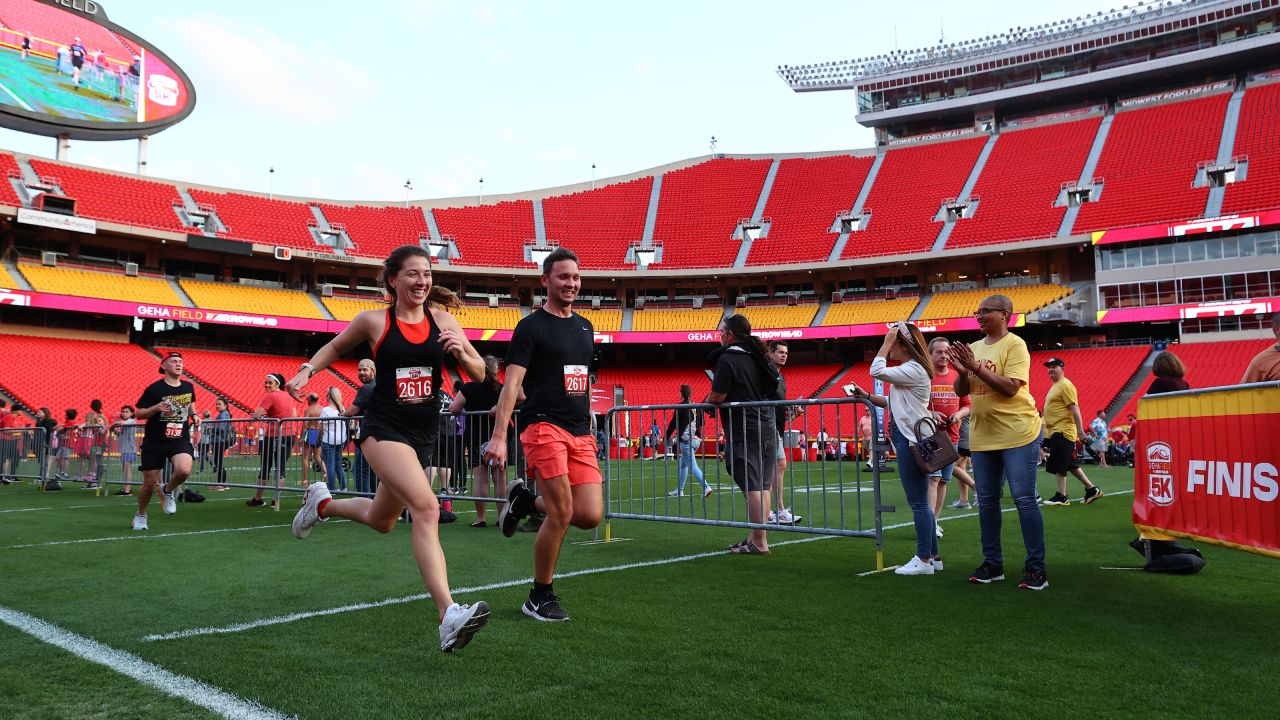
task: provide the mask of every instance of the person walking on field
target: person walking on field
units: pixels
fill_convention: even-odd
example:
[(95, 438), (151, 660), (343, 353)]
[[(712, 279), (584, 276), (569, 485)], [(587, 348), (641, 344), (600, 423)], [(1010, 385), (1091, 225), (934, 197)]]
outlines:
[(1057, 477), (1057, 491), (1054, 496), (1044, 501), (1045, 505), (1070, 505), (1066, 490), (1068, 471), (1085, 485), (1084, 503), (1089, 504), (1103, 496), (1103, 492), (1092, 483), (1079, 465), (1076, 454), (1078, 444), (1085, 435), (1083, 421), (1078, 402), (1078, 394), (1075, 386), (1065, 375), (1065, 363), (1060, 358), (1054, 357), (1043, 363), (1053, 384), (1045, 399), (1043, 416), (1046, 432), (1049, 436), (1045, 443), (1047, 452), (1046, 470)]
[(1036, 473), (1043, 434), (1041, 418), (1028, 388), (1030, 356), (1025, 342), (1007, 329), (1013, 310), (1012, 300), (1001, 294), (985, 298), (974, 313), (984, 337), (969, 345), (958, 343), (951, 346), (950, 359), (958, 374), (955, 385), (957, 396), (972, 396), (970, 445), (978, 503), (983, 562), (970, 576), (970, 582), (985, 584), (1004, 580), (1000, 499), (1006, 480), (1019, 517), (1026, 553), (1020, 588), (1039, 591), (1048, 588), (1043, 520), (1036, 496)]
[(522, 609), (523, 614), (543, 622), (561, 622), (570, 620), (554, 592), (552, 583), (560, 550), (569, 525), (585, 530), (598, 527), (603, 515), (602, 477), (598, 467), (596, 441), (591, 429), (590, 372), (594, 356), (594, 331), (590, 322), (572, 310), (581, 287), (578, 257), (563, 245), (550, 253), (543, 262), (541, 281), (548, 294), (544, 305), (517, 323), (507, 355), (506, 380), (494, 411), (494, 426), (483, 461), (492, 467), (505, 468), (508, 454), (506, 430), (521, 390), (528, 395), (521, 407), (524, 429), (520, 435), (527, 466), (541, 494), (536, 497), (521, 480), (511, 483), (499, 520), (503, 534), (511, 538), (520, 519), (536, 512), (546, 515), (534, 542), (534, 584)]
[[(674, 412), (665, 433), (665, 441), (669, 447), (674, 445), (677, 449), (678, 473), (676, 489), (668, 492), (668, 497), (682, 497), (688, 475), (692, 473), (702, 489), (702, 498), (707, 498), (713, 493), (713, 489), (706, 480), (703, 472), (697, 461), (696, 452), (700, 448), (703, 423), (702, 414), (699, 409), (680, 408)], [(692, 388), (687, 384), (681, 384), (680, 389), (680, 404), (687, 405), (692, 403)]]
[(358, 442), (380, 482), (372, 498), (333, 499), (325, 482), (310, 484), (291, 526), (295, 538), (306, 539), (315, 525), (331, 517), (345, 518), (386, 534), (392, 531), (405, 508), (412, 514), (411, 532), (413, 556), (438, 612), (441, 651), (447, 652), (464, 647), (487, 622), (491, 611), (483, 600), (466, 606), (455, 603), (450, 593), (445, 560), (438, 533), (440, 506), (424, 469), (432, 466), (440, 411), (439, 398), (445, 363), (458, 364), (469, 377), (483, 376), (483, 362), (446, 306), (460, 307), (456, 294), (433, 284), (430, 256), (419, 246), (401, 246), (385, 260), (380, 280), (392, 303), (386, 310), (361, 311), (341, 333), (318, 351), (285, 386), (292, 395), (300, 394), (311, 377), (366, 341), (373, 349), (377, 383), (366, 408)]

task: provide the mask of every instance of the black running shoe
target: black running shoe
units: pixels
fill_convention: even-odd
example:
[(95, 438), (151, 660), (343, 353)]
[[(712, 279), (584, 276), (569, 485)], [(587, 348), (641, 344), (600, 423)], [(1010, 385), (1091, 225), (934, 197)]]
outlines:
[(499, 515), (499, 522), (504, 537), (512, 537), (515, 533), (520, 519), (530, 514), (533, 508), (533, 496), (523, 481), (516, 480), (509, 488), (507, 501), (503, 506)]
[(1086, 489), (1085, 494), (1082, 503), (1089, 504), (1103, 496), (1104, 494), (1097, 486)]
[(1044, 505), (1060, 505), (1065, 506), (1070, 505), (1070, 501), (1065, 494), (1060, 492), (1055, 494), (1050, 498), (1042, 501)]
[(1049, 585), (1046, 573), (1043, 569), (1024, 568), (1022, 580), (1018, 588), (1038, 591), (1046, 589)]
[(1001, 581), (1005, 579), (1003, 566), (984, 561), (971, 575), (969, 579), (971, 583), (982, 584), (989, 584), (996, 581)]
[(537, 599), (530, 597), (522, 607), (522, 612), (528, 616), (542, 622), (562, 622), (569, 621), (570, 617), (561, 607), (558, 601), (558, 597), (553, 595)]

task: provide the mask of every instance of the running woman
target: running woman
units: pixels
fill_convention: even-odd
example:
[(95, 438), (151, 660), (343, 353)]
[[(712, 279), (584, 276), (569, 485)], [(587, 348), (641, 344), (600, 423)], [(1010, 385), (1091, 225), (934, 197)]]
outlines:
[[(176, 351), (168, 351), (159, 367), (164, 377), (146, 388), (137, 403), (136, 419), (146, 421), (142, 440), (140, 468), (143, 474), (143, 482), (137, 494), (137, 512), (133, 521), (133, 530), (148, 530), (147, 509), (155, 487), (159, 484), (164, 514), (176, 514), (175, 489), (185, 482), (191, 471), (194, 452), (190, 438), (190, 418), (194, 412), (195, 388), (190, 381), (183, 379), (184, 364), (182, 355)], [(167, 483), (160, 481), (167, 461), (172, 464), (172, 472)]]
[(286, 386), (291, 395), (298, 396), (312, 376), (366, 341), (372, 346), (377, 382), (365, 412), (358, 441), (366, 459), (381, 481), (373, 498), (332, 499), (326, 483), (318, 482), (309, 486), (291, 527), (299, 540), (308, 536), (314, 525), (330, 517), (342, 517), (389, 534), (406, 507), (412, 515), (411, 529), (413, 554), (438, 612), (441, 651), (447, 652), (464, 647), (489, 619), (489, 606), (481, 600), (470, 606), (454, 603), (449, 590), (445, 557), (438, 538), (439, 504), (423, 468), (433, 465), (440, 408), (439, 398), (444, 362), (457, 362), (470, 377), (483, 377), (485, 367), (455, 318), (441, 305), (460, 306), (455, 294), (442, 287), (433, 287), (430, 257), (418, 246), (402, 246), (393, 251), (385, 261), (380, 280), (393, 303), (388, 309), (363, 311), (336, 337), (318, 351)]
[(508, 351), (505, 382), (495, 410), (494, 427), (484, 458), (491, 467), (504, 468), (507, 460), (506, 428), (522, 389), (528, 395), (521, 407), (524, 429), (520, 437), (528, 468), (542, 494), (537, 497), (519, 480), (511, 484), (499, 520), (504, 536), (513, 536), (519, 519), (535, 512), (547, 514), (534, 542), (534, 585), (521, 611), (539, 621), (566, 621), (570, 619), (553, 592), (552, 582), (561, 546), (569, 525), (584, 529), (596, 528), (603, 517), (602, 482), (591, 425), (589, 368), (594, 355), (594, 334), (591, 322), (573, 312), (572, 305), (581, 287), (578, 258), (571, 250), (560, 246), (544, 259), (541, 280), (548, 293), (546, 304), (517, 323)]

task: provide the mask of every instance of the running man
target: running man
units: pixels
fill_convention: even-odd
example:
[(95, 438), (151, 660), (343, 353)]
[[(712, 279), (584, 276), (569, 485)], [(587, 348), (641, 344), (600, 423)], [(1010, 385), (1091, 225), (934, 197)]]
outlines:
[[(161, 363), (160, 370), (165, 376), (146, 388), (137, 403), (136, 419), (146, 421), (142, 440), (140, 468), (143, 474), (143, 482), (137, 494), (137, 512), (133, 521), (133, 531), (148, 530), (147, 509), (155, 487), (159, 484), (164, 514), (176, 514), (174, 490), (184, 482), (191, 473), (194, 451), (191, 443), (189, 418), (194, 414), (195, 388), (190, 381), (183, 379), (184, 364), (182, 354), (176, 351), (168, 351)], [(161, 481), (166, 462), (172, 463), (172, 472), (167, 483)]]
[(361, 311), (339, 335), (319, 350), (285, 386), (290, 394), (298, 396), (312, 376), (366, 341), (372, 347), (377, 382), (364, 413), (358, 443), (380, 482), (372, 498), (333, 499), (325, 482), (310, 484), (291, 527), (296, 538), (305, 539), (316, 524), (331, 517), (343, 517), (383, 533), (391, 533), (405, 508), (412, 514), (411, 545), (419, 570), (437, 607), (441, 650), (447, 652), (464, 647), (489, 619), (489, 606), (481, 600), (470, 606), (454, 603), (449, 589), (445, 557), (437, 534), (441, 509), (423, 468), (433, 466), (444, 363), (459, 363), (469, 377), (483, 377), (485, 364), (467, 340), (457, 320), (442, 305), (460, 307), (456, 295), (442, 287), (433, 287), (430, 257), (419, 246), (402, 246), (393, 251), (384, 263), (380, 280), (392, 303), (386, 310)]
[(538, 621), (559, 622), (570, 620), (553, 591), (552, 583), (561, 546), (570, 525), (587, 530), (598, 526), (603, 515), (602, 479), (596, 457), (596, 442), (591, 426), (589, 369), (594, 355), (594, 334), (591, 322), (573, 312), (572, 306), (581, 287), (578, 258), (571, 250), (561, 246), (544, 259), (541, 280), (548, 293), (546, 303), (517, 324), (508, 352), (505, 382), (495, 410), (494, 427), (484, 458), (489, 465), (504, 469), (508, 454), (506, 430), (522, 388), (528, 397), (521, 407), (524, 429), (520, 436), (526, 463), (542, 494), (536, 497), (519, 479), (508, 487), (508, 500), (498, 517), (504, 535), (511, 538), (520, 519), (536, 512), (546, 515), (534, 542), (534, 585), (521, 611)]
[(81, 39), (76, 37), (73, 43), (69, 48), (70, 55), (73, 68), (72, 77), (74, 89), (78, 91), (80, 86), (80, 81), (81, 71), (87, 54), (87, 50), (81, 43)]

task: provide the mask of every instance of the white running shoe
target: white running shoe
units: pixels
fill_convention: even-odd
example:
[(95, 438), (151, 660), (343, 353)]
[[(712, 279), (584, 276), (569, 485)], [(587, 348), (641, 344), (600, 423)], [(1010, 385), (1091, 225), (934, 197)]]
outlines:
[(681, 491), (678, 489), (667, 492), (667, 497), (678, 497), (681, 495)]
[(135, 515), (132, 525), (132, 529), (135, 531), (141, 531), (149, 529), (146, 515)]
[(769, 513), (767, 521), (768, 523), (775, 524), (778, 522), (778, 517), (776, 512), (771, 510)]
[(447, 652), (464, 647), (481, 628), (486, 624), (490, 614), (489, 606), (483, 600), (471, 605), (460, 605), (456, 603), (449, 606), (440, 625), (441, 651)]
[(918, 556), (913, 556), (911, 560), (906, 564), (895, 569), (895, 574), (904, 575), (931, 575), (935, 573), (935, 568), (931, 562), (922, 561)]
[(790, 508), (784, 508), (776, 513), (776, 523), (783, 525), (792, 525), (799, 522), (800, 518), (798, 516), (794, 516)]
[(712, 487), (709, 486), (705, 488), (703, 494), (703, 498), (705, 499), (712, 495), (714, 491)]
[(937, 538), (941, 538), (945, 535), (942, 527), (939, 523), (935, 525), (936, 530), (935, 530)]
[(159, 491), (162, 497), (162, 505), (164, 514), (172, 515), (176, 513), (176, 501), (174, 492), (165, 492), (163, 481), (159, 486)]
[(944, 565), (943, 560), (939, 557), (934, 557), (931, 561), (935, 573), (939, 572), (944, 570)]
[(325, 482), (318, 482), (310, 485), (305, 492), (303, 505), (297, 512), (292, 522), (292, 532), (296, 539), (305, 539), (317, 523), (325, 521), (319, 514), (319, 504), (325, 500), (331, 498), (331, 494)]

